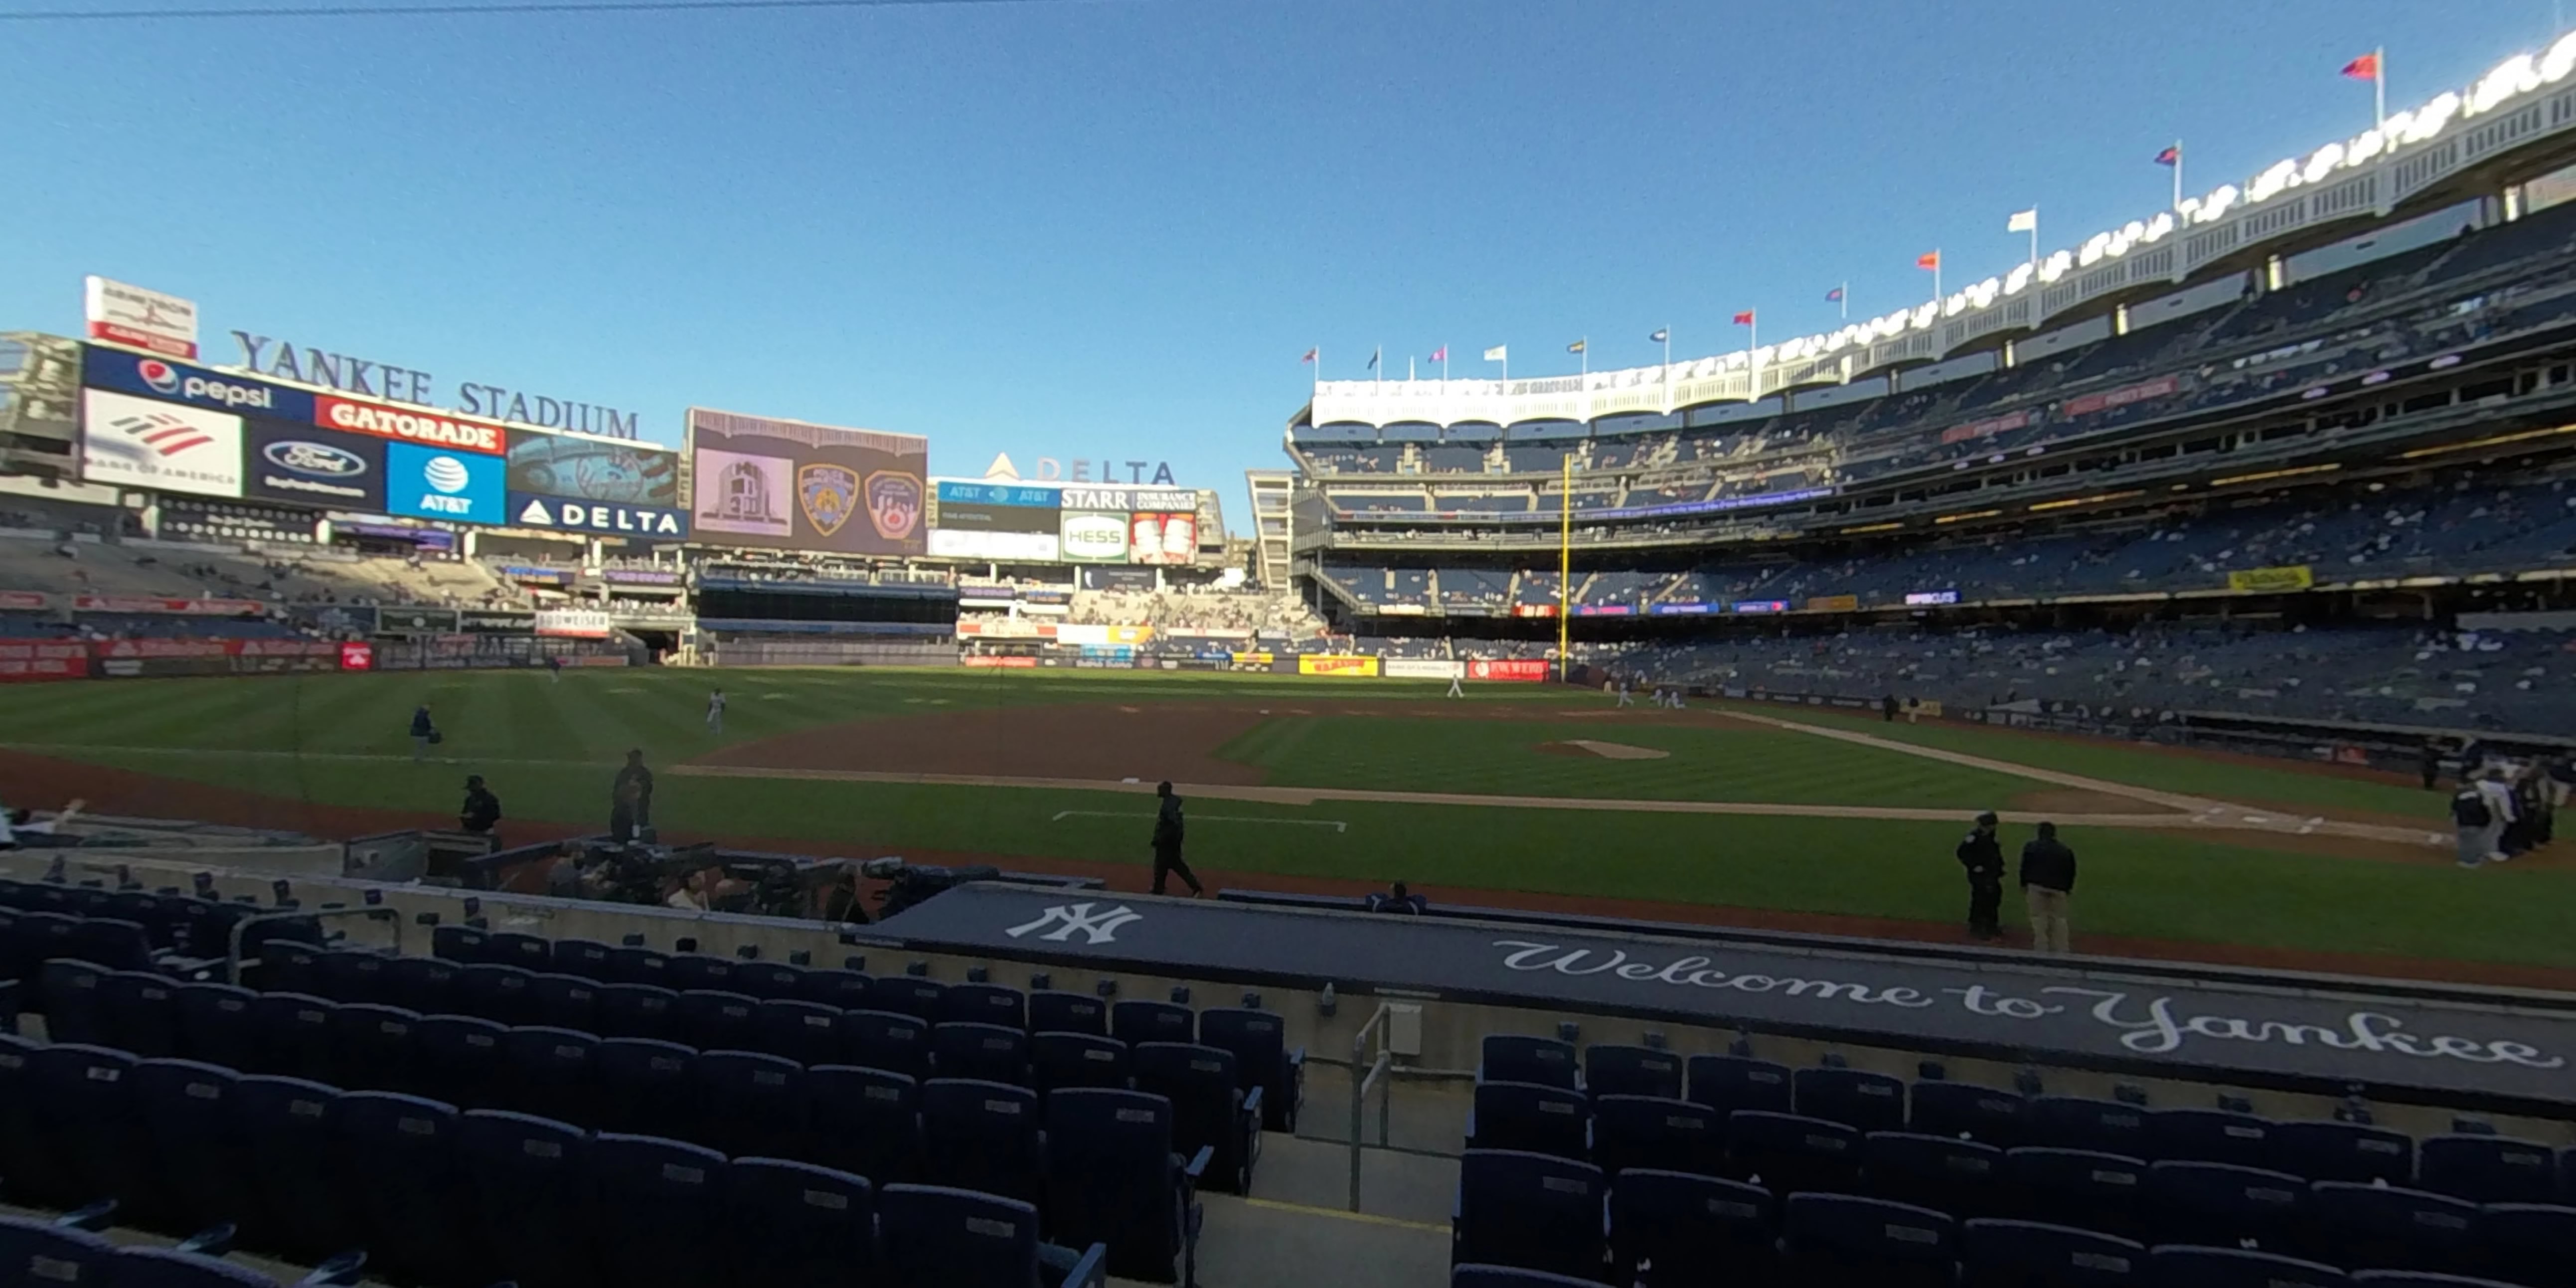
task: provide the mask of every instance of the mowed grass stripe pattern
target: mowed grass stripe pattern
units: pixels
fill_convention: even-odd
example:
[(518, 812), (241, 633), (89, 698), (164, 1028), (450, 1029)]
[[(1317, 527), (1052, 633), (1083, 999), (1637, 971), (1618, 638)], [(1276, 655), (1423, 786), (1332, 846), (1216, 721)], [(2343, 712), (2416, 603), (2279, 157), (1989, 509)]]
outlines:
[[(1266, 769), (1273, 785), (1554, 797), (1906, 806), (1961, 809), (1963, 818), (2038, 786), (2034, 781), (1892, 751), (1855, 746), (1788, 731), (1666, 722), (1651, 714), (1616, 720), (1561, 720), (1463, 723), (1453, 719), (1371, 716), (1273, 717), (1224, 747), (1221, 756)], [(1563, 745), (1576, 740), (1608, 742), (1666, 752), (1661, 759), (1609, 759)]]

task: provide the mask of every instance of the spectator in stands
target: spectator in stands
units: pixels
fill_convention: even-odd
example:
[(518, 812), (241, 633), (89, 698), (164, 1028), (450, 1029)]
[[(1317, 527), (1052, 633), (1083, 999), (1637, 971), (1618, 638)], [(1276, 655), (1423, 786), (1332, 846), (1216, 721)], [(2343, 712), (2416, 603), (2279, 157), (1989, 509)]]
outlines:
[(664, 904), (672, 909), (691, 912), (710, 911), (712, 906), (713, 868), (689, 872), (673, 890), (664, 897)]
[(52, 820), (35, 823), (31, 810), (23, 808), (12, 809), (0, 803), (0, 851), (39, 848), (65, 848), (79, 846), (79, 837), (60, 835), (59, 829), (73, 820), (84, 807), (86, 801), (76, 798), (66, 804)]
[(2032, 926), (2035, 951), (2049, 954), (2070, 953), (2069, 904), (2076, 875), (2076, 857), (2072, 849), (2057, 839), (2055, 823), (2044, 821), (2037, 825), (2036, 837), (2022, 848), (2019, 877)]
[(470, 834), (492, 836), (494, 827), (502, 816), (501, 801), (488, 788), (483, 777), (479, 774), (469, 775), (465, 782), (466, 793), (459, 815), (460, 828)]
[(622, 844), (650, 837), (650, 811), (653, 789), (653, 775), (644, 762), (644, 753), (639, 749), (631, 749), (612, 786), (612, 805), (609, 828), (612, 838)]
[(1991, 810), (1976, 815), (1974, 828), (1956, 848), (1956, 857), (1966, 871), (1971, 895), (1967, 923), (1972, 937), (1982, 941), (2000, 939), (1999, 913), (2005, 863), (1997, 836), (1998, 816)]
[(414, 745), (413, 761), (417, 764), (425, 759), (428, 747), (441, 740), (427, 704), (423, 703), (416, 708), (410, 721), (409, 732)]
[(1391, 883), (1390, 889), (1383, 894), (1373, 893), (1365, 898), (1364, 905), (1369, 912), (1419, 916), (1427, 913), (1427, 898), (1412, 894), (1404, 881), (1399, 880)]
[(1189, 887), (1193, 898), (1204, 894), (1203, 887), (1183, 858), (1185, 824), (1182, 799), (1176, 795), (1171, 781), (1163, 781), (1158, 786), (1159, 807), (1152, 836), (1153, 851), (1152, 892), (1157, 895), (1164, 895), (1167, 875), (1177, 874)]

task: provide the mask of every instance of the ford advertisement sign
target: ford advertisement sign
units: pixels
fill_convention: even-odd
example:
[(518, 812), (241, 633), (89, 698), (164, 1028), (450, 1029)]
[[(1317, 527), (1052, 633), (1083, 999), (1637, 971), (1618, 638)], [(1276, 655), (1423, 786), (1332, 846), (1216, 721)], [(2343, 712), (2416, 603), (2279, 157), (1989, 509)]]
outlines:
[(246, 420), (244, 495), (248, 498), (351, 510), (382, 511), (385, 506), (385, 445), (383, 440), (333, 432), (309, 425), (260, 417)]

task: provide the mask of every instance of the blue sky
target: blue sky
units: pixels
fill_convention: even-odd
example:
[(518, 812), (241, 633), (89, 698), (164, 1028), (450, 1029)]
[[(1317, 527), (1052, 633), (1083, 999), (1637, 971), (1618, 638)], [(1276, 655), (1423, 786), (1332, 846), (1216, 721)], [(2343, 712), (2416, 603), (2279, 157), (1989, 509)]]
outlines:
[[(199, 300), (213, 361), (239, 361), (232, 328), (432, 372), (443, 394), (465, 379), (640, 410), (646, 436), (673, 442), (688, 404), (930, 435), (936, 472), (976, 476), (993, 456), (1169, 461), (1183, 484), (1218, 487), (1242, 527), (1242, 468), (1280, 464), (1279, 435), (1312, 375), (1298, 357), (1321, 344), (1327, 377), (1355, 378), (1382, 343), (1393, 375), (1447, 343), (1456, 375), (1491, 374), (1473, 354), (1508, 342), (1520, 375), (1575, 368), (1564, 344), (1589, 335), (1596, 368), (1654, 361), (1649, 332), (1670, 324), (1678, 358), (1739, 346), (1731, 314), (1758, 306), (1768, 338), (1832, 325), (1824, 291), (1848, 278), (1856, 317), (1927, 296), (1914, 256), (1939, 246), (1957, 283), (2007, 269), (2026, 253), (2005, 215), (2038, 204), (2049, 249), (2162, 207), (2168, 178), (2152, 154), (2183, 137), (2195, 192), (2368, 126), (2370, 87), (2336, 78), (2346, 58), (2386, 45), (2392, 108), (2409, 106), (2551, 36), (2552, 0), (1809, 0), (1795, 4), (1605, 0), (1036, 0), (1020, 3), (782, 12), (0, 24), (0, 97), (9, 180), (0, 218), (0, 327), (77, 331), (81, 276), (95, 271)], [(0, 11), (156, 4), (167, 0), (0, 0)]]

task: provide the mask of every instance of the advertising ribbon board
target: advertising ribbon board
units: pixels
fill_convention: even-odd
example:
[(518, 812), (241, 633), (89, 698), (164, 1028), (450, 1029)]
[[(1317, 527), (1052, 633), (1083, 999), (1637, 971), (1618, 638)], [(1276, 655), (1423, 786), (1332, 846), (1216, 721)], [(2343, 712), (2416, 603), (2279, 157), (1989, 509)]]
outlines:
[(1454, 660), (1391, 658), (1384, 661), (1382, 671), (1386, 678), (1445, 679), (1459, 678), (1464, 672), (1463, 664)]
[(1475, 660), (1467, 663), (1467, 678), (1482, 681), (1541, 682), (1548, 680), (1552, 672), (1552, 664), (1542, 659), (1500, 659), (1496, 660)]
[(1858, 596), (1853, 595), (1809, 596), (1804, 605), (1809, 611), (1842, 612), (1856, 611), (1859, 606)]
[[(698, 533), (721, 544), (853, 554), (916, 555), (927, 553), (927, 439), (694, 408), (688, 412), (692, 480), (688, 507)], [(1051, 518), (1046, 529), (1052, 547), (1054, 528)]]
[(1310, 655), (1298, 657), (1298, 673), (1302, 675), (1351, 677), (1377, 677), (1380, 673), (1380, 659), (1374, 656), (1328, 655)]
[(76, 640), (22, 640), (0, 639), (0, 683), (82, 679), (89, 675), (89, 649), (84, 642)]
[(2285, 592), (2311, 589), (2314, 584), (2313, 569), (2308, 565), (2295, 565), (2232, 571), (2228, 574), (2228, 589), (2240, 592)]

